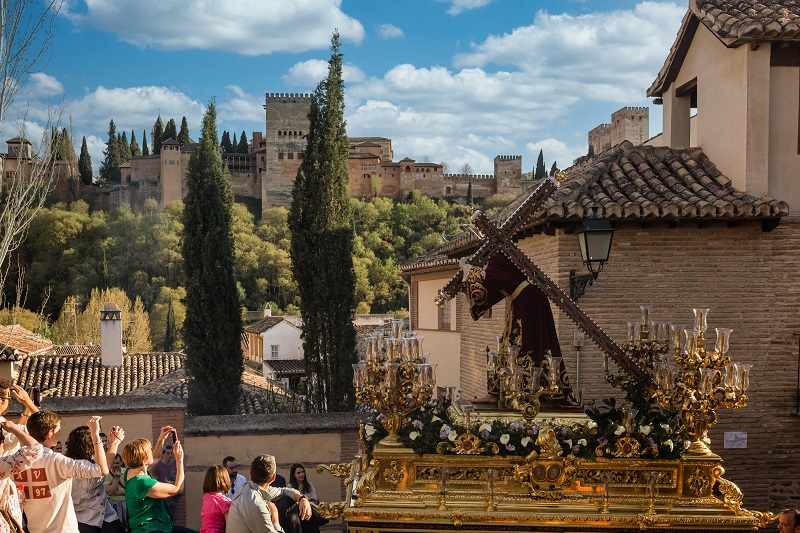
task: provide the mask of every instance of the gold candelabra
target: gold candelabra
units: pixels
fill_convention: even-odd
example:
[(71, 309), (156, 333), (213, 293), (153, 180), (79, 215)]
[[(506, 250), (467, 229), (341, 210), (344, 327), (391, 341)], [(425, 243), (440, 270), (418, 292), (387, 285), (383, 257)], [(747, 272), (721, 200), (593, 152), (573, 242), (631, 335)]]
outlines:
[(382, 329), (375, 330), (372, 335), (365, 339), (365, 349), (360, 355), (360, 362), (353, 365), (355, 393), (357, 402), (364, 405), (371, 405), (383, 415), (382, 424), (389, 434), (380, 444), (387, 446), (402, 446), (397, 437), (399, 430), (407, 421), (408, 415), (428, 402), (434, 389), (436, 363), (428, 362), (429, 354), (421, 351), (423, 338), (410, 331), (403, 331), (403, 320), (392, 320), (390, 336), (386, 337)]
[(536, 366), (530, 354), (522, 354), (519, 346), (505, 346), (501, 338), (497, 336), (497, 352), (488, 352), (487, 371), (490, 391), (495, 390), (499, 392), (501, 405), (520, 411), (523, 417), (530, 420), (539, 413), (541, 405), (540, 399), (542, 396), (552, 399), (564, 396), (562, 387), (568, 386), (566, 373), (562, 366), (562, 357), (553, 357), (549, 349), (540, 365)]
[[(642, 318), (641, 322), (628, 321), (627, 325), (628, 331), (628, 342), (622, 348), (629, 359), (645, 372), (651, 373), (655, 363), (669, 350), (668, 344), (670, 338), (675, 335), (675, 331), (685, 327), (650, 320), (652, 306), (641, 306)], [(606, 353), (604, 363), (605, 379), (607, 383), (627, 391), (630, 387), (640, 385), (627, 374), (622, 373), (612, 374), (609, 369), (609, 358)]]
[(680, 344), (674, 344), (673, 362), (661, 361), (654, 366), (653, 375), (656, 385), (656, 390), (652, 397), (664, 408), (682, 411), (687, 430), (693, 441), (689, 449), (689, 453), (702, 454), (711, 452), (703, 440), (707, 430), (717, 422), (716, 410), (722, 407), (737, 409), (747, 405), (746, 391), (749, 385), (749, 373), (753, 364), (733, 363), (728, 353), (731, 328), (716, 328), (716, 343), (713, 351), (705, 349), (708, 309), (696, 308), (694, 312), (695, 317), (694, 330), (684, 329)]

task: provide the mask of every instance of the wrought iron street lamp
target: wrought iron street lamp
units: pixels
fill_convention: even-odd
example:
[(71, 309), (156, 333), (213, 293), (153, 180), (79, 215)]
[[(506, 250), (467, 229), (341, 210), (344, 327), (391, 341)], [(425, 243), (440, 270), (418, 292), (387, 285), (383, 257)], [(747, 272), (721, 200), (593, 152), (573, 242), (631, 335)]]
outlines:
[(583, 221), (581, 228), (578, 232), (580, 250), (582, 262), (587, 266), (590, 274), (577, 275), (575, 270), (570, 270), (570, 297), (575, 301), (585, 293), (586, 284), (591, 285), (597, 278), (604, 265), (608, 261), (614, 231), (608, 219), (598, 216), (599, 205), (592, 205), (593, 214)]

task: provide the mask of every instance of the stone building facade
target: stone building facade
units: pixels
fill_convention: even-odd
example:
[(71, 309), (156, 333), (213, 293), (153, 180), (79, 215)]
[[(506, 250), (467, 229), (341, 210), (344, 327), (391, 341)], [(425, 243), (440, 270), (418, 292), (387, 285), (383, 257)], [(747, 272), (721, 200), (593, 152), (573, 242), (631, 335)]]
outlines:
[(641, 144), (647, 141), (649, 137), (649, 107), (625, 107), (611, 114), (611, 124), (602, 124), (591, 130), (588, 134), (588, 143), (595, 154), (602, 152), (627, 140), (635, 144)]

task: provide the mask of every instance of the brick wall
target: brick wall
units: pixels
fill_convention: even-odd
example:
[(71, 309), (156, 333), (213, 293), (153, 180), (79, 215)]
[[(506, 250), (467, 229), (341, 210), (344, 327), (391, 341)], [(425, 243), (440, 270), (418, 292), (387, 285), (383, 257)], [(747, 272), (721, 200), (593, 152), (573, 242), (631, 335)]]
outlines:
[[(696, 224), (636, 226), (619, 229), (615, 235), (609, 264), (578, 303), (616, 341), (623, 342), (627, 320), (639, 320), (639, 304), (654, 305), (653, 319), (692, 325), (692, 307), (710, 307), (708, 339), (713, 344), (716, 326), (733, 328), (730, 351), (734, 361), (753, 363), (748, 407), (737, 411), (725, 409), (718, 411), (719, 423), (711, 430), (712, 448), (726, 460), (727, 478), (739, 484), (745, 494), (745, 506), (761, 510), (800, 506), (800, 494), (796, 480), (800, 478), (800, 417), (794, 415), (798, 368), (798, 335), (800, 331), (800, 288), (797, 281), (800, 270), (797, 259), (800, 242), (800, 218), (785, 219), (773, 232), (763, 232), (759, 223), (743, 223), (739, 226), (717, 223), (701, 227)], [(485, 393), (485, 346), (494, 346), (494, 336), (502, 332), (506, 304), (497, 304), (491, 319), (471, 320), (465, 299), (460, 295), (461, 331), (462, 398)], [(559, 231), (555, 237), (537, 235), (520, 241), (521, 248), (567, 292), (570, 268), (583, 273), (576, 237)], [(581, 351), (580, 385), (584, 390), (584, 399), (602, 399), (619, 393), (604, 383), (601, 352), (587, 339)], [(574, 384), (577, 353), (571, 342), (577, 328), (565, 315), (554, 309), (563, 354)], [(726, 430), (747, 432), (747, 449), (723, 449), (723, 437)]]

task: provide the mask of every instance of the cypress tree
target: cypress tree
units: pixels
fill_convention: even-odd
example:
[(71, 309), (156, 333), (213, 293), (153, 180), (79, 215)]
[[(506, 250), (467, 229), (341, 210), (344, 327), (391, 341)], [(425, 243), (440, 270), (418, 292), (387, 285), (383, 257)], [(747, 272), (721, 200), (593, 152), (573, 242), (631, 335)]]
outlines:
[(473, 205), (474, 201), (472, 184), (470, 178), (468, 185), (468, 187), (466, 199), (466, 203), (469, 205)]
[(183, 116), (181, 126), (176, 140), (183, 145), (191, 142), (187, 120), (185, 116)]
[(550, 177), (554, 176), (557, 171), (559, 170), (557, 166), (557, 162), (555, 161), (554, 161), (551, 167), (549, 174)]
[(238, 149), (238, 144), (236, 134), (234, 131), (233, 138), (231, 145), (232, 147), (231, 151), (235, 153)]
[(174, 351), (177, 338), (177, 329), (175, 319), (174, 311), (171, 297), (168, 302), (168, 306), (166, 318), (166, 324), (165, 335), (163, 343), (163, 351), (168, 352)]
[(130, 161), (131, 155), (131, 151), (126, 132), (123, 131), (120, 141), (119, 147), (122, 164)]
[(164, 125), (160, 115), (160, 113), (154, 125), (152, 133), (152, 143), (153, 147), (152, 152), (154, 156), (160, 154), (161, 143), (165, 140), (164, 135)]
[(135, 132), (132, 130), (131, 138), (129, 147), (130, 151), (131, 157), (138, 156), (142, 155), (142, 152), (137, 141), (135, 136)]
[(175, 123), (174, 119), (170, 118), (165, 127), (162, 142), (169, 139), (176, 141), (178, 136), (176, 123)]
[(93, 174), (91, 158), (88, 149), (85, 136), (83, 136), (78, 165), (79, 171), (82, 181), (86, 185), (90, 185), (92, 182)]
[(142, 155), (144, 156), (148, 156), (150, 155), (150, 151), (149, 146), (147, 141), (146, 130), (143, 130), (142, 145)]
[(594, 147), (591, 145), (590, 144), (588, 149), (587, 156), (588, 157), (593, 157), (595, 154)]
[(101, 165), (100, 172), (101, 178), (110, 183), (118, 183), (120, 180), (120, 171), (119, 167), (122, 163), (120, 161), (119, 144), (117, 138), (116, 127), (112, 118), (109, 123), (108, 140), (106, 144), (106, 150), (103, 151), (105, 158)]
[(342, 57), (339, 51), (339, 32), (332, 37), (332, 50), (327, 77), (318, 85), (311, 99), (307, 145), (293, 188), (293, 197), (288, 219), (291, 236), (290, 248), (293, 272), (301, 299), (300, 306), (303, 321), (302, 334), (308, 383), (308, 401), (311, 411), (346, 411), (355, 407), (351, 364), (356, 362), (354, 316), (355, 304), (355, 276), (352, 259), (354, 242), (353, 217), (349, 195), (347, 165), (349, 148), (344, 121), (344, 87), (342, 79)]
[(543, 156), (543, 151), (540, 149), (535, 170), (534, 179), (542, 179), (547, 177), (547, 173), (545, 167)]
[(223, 131), (222, 138), (220, 144), (221, 149), (223, 153), (229, 153), (233, 152), (233, 148), (228, 131)]
[(241, 378), (243, 371), (241, 344), (242, 323), (239, 296), (234, 270), (234, 245), (232, 229), (233, 197), (230, 186), (230, 175), (224, 168), (217, 143), (216, 108), (212, 100), (203, 119), (200, 147), (190, 155), (187, 173), (187, 193), (184, 203), (184, 231), (182, 249), (186, 279), (186, 315), (183, 328), (186, 351), (186, 367), (189, 378), (187, 409), (193, 415), (235, 414), (241, 391)]
[(237, 152), (245, 154), (249, 151), (248, 141), (247, 140), (245, 131), (243, 130), (237, 146)]

